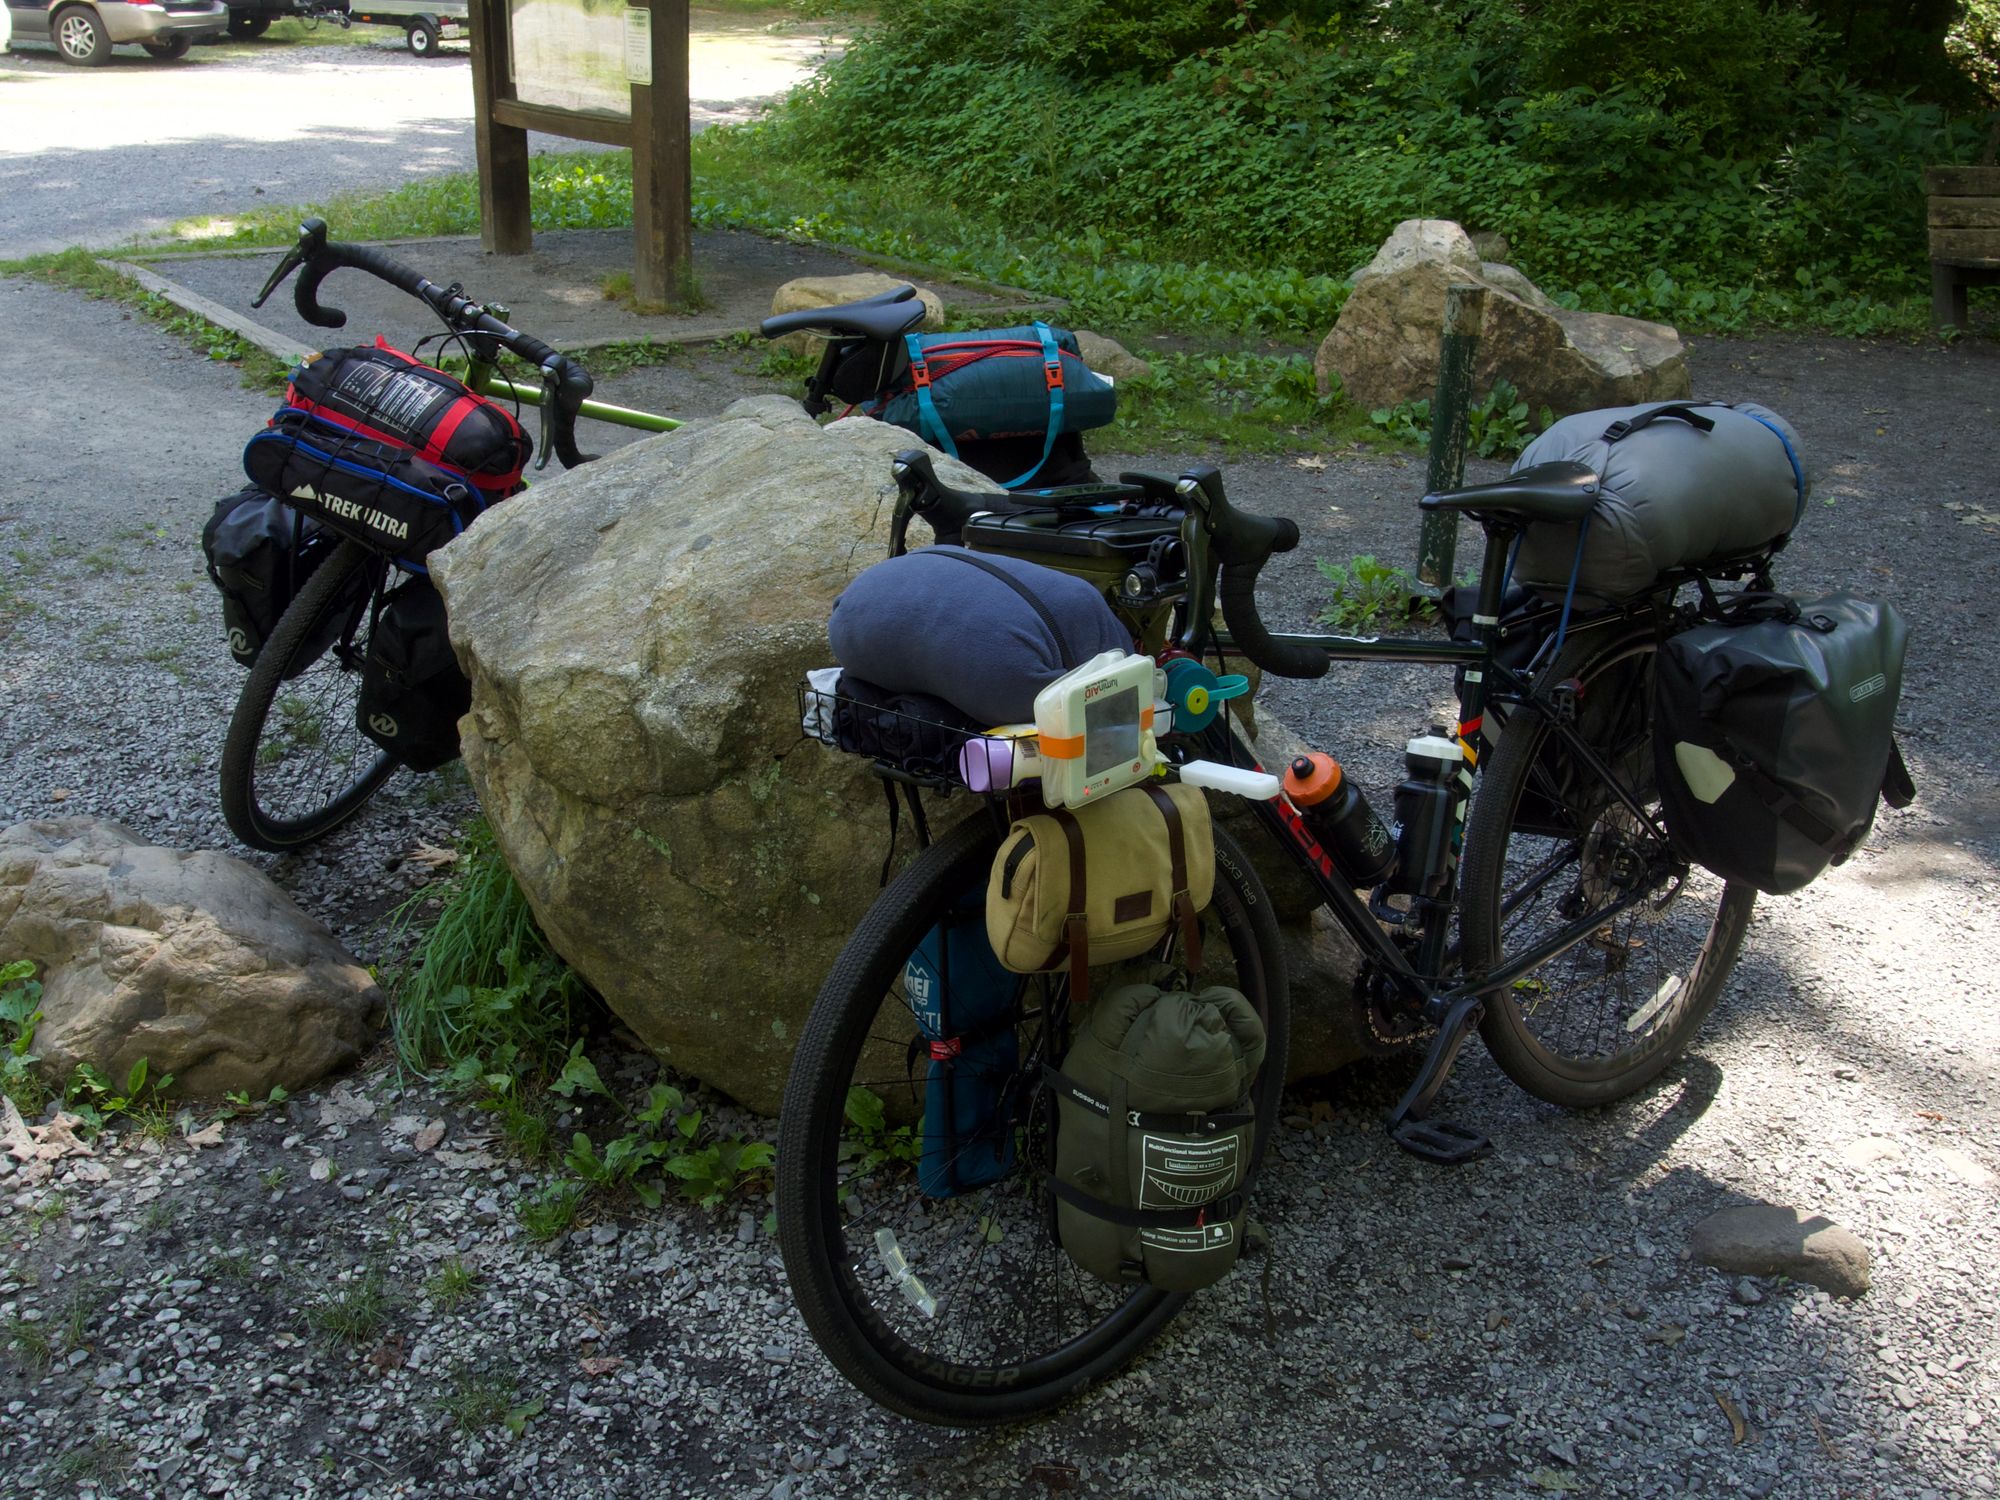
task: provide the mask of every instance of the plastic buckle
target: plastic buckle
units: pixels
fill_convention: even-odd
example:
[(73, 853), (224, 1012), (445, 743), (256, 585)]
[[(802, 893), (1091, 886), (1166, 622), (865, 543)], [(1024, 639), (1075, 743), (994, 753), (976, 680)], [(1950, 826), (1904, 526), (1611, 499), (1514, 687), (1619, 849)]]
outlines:
[(929, 1044), (929, 1055), (932, 1061), (941, 1062), (954, 1061), (963, 1051), (963, 1038), (952, 1038), (931, 1040)]
[(1063, 388), (1064, 381), (1061, 363), (1059, 359), (1045, 362), (1045, 376), (1047, 388), (1052, 390)]
[(1602, 436), (1602, 441), (1609, 442), (1619, 441), (1633, 430), (1630, 422), (1622, 419), (1611, 423), (1605, 430)]
[(926, 361), (916, 361), (911, 363), (911, 372), (914, 385), (918, 388), (928, 388), (932, 382)]

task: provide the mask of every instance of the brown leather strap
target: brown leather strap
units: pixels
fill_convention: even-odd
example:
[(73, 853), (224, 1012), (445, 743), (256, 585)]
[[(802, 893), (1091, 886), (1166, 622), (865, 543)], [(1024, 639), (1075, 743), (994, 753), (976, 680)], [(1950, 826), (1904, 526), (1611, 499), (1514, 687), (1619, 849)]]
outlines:
[(1202, 950), (1199, 923), (1192, 901), (1187, 866), (1183, 819), (1177, 804), (1163, 788), (1147, 782), (1143, 787), (1160, 811), (1168, 829), (1172, 894), (1171, 906), (1181, 928), (1187, 965), (1191, 971), (1202, 965)]
[(1062, 829), (1068, 846), (1070, 869), (1070, 893), (1065, 925), (1065, 936), (1071, 985), (1071, 1006), (1076, 1007), (1086, 1002), (1089, 994), (1086, 850), (1083, 832), (1075, 816), (1066, 809), (1051, 809), (1051, 814)]

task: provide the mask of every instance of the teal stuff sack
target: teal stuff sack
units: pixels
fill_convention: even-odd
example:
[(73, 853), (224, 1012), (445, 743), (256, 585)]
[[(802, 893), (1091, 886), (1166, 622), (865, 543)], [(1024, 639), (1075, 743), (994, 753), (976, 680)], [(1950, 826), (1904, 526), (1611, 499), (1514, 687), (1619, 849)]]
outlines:
[(1089, 1009), (1060, 1068), (1048, 1076), (1058, 1105), (1056, 1169), (1048, 1184), (1055, 1195), (1058, 1236), (1069, 1258), (1090, 1274), (1113, 1285), (1143, 1283), (1169, 1291), (1192, 1291), (1211, 1284), (1231, 1270), (1241, 1250), (1255, 1133), (1249, 1090), (1265, 1057), (1266, 1037), (1260, 1017), (1242, 993), (1219, 986), (1194, 994), (1134, 983), (1114, 989)]
[(1019, 1052), (1015, 1028), (1017, 999), (1024, 981), (1001, 966), (986, 936), (983, 889), (970, 893), (924, 938), (905, 964), (904, 995), (920, 1029), (919, 1048), (928, 1057), (919, 1181), (923, 1193), (940, 1199), (954, 1196), (1003, 1177), (1016, 1163), (1010, 1084), (1018, 1072)]

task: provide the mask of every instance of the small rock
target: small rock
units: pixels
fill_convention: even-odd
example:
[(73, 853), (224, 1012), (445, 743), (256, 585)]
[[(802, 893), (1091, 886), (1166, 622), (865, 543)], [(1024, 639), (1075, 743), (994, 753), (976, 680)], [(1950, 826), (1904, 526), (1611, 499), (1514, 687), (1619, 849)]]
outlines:
[(1755, 1204), (1723, 1210), (1696, 1224), (1687, 1242), (1695, 1259), (1728, 1272), (1752, 1275), (1785, 1275), (1841, 1296), (1860, 1296), (1869, 1289), (1869, 1251), (1852, 1233), (1825, 1217), (1771, 1204)]
[(1982, 1188), (1989, 1186), (1994, 1182), (1994, 1174), (1967, 1154), (1953, 1147), (1938, 1147), (1934, 1153), (1936, 1160), (1953, 1175), (1971, 1186)]
[(619, 1232), (617, 1226), (607, 1223), (601, 1223), (591, 1227), (590, 1240), (593, 1245), (601, 1247), (612, 1245), (617, 1239)]
[(351, 1183), (342, 1186), (339, 1190), (342, 1197), (348, 1201), (359, 1202), (364, 1200), (367, 1196), (367, 1188), (360, 1183)]
[(776, 1344), (765, 1344), (761, 1350), (762, 1357), (768, 1362), (781, 1365), (790, 1363), (793, 1357), (792, 1350), (787, 1346)]
[(381, 1416), (379, 1412), (371, 1410), (361, 1415), (358, 1421), (358, 1426), (362, 1431), (372, 1433), (378, 1430), (381, 1422)]
[(1764, 1295), (1758, 1286), (1751, 1280), (1743, 1279), (1737, 1282), (1732, 1289), (1732, 1295), (1737, 1302), (1745, 1306), (1753, 1306), (1761, 1304), (1764, 1299)]
[(1484, 1418), (1484, 1423), (1488, 1428), (1497, 1430), (1512, 1425), (1513, 1417), (1507, 1413), (1499, 1412), (1488, 1413)]
[(1871, 1136), (1852, 1141), (1841, 1148), (1840, 1155), (1847, 1164), (1858, 1169), (1864, 1169), (1880, 1162), (1901, 1160), (1904, 1155), (1903, 1148), (1896, 1142), (1885, 1137)]

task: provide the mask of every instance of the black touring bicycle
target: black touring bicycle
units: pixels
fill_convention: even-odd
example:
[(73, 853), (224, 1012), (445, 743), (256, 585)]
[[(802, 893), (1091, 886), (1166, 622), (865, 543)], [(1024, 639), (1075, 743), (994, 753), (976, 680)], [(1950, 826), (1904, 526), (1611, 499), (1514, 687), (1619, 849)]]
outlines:
[[(1001, 497), (947, 487), (922, 449), (900, 454), (893, 555), (916, 518), (940, 541), (1035, 561), (1096, 580), (1141, 651), (1211, 686), (1235, 657), (1286, 678), (1319, 678), (1334, 662), (1430, 664), (1457, 675), (1457, 720), (1426, 738), (1457, 753), (1409, 759), (1393, 857), (1323, 835), (1290, 797), (1249, 803), (1255, 829), (1234, 818), (1215, 827), (1215, 895), (1200, 923), (1198, 968), (1171, 932), (1154, 958), (1181, 965), (1187, 990), (1225, 984), (1250, 999), (1269, 1039), (1250, 1097), (1256, 1120), (1252, 1164), (1267, 1146), (1284, 1080), (1291, 1010), (1277, 924), (1242, 841), (1265, 840), (1302, 874), (1363, 957), (1351, 1000), (1359, 1033), (1422, 1053), (1422, 1065), (1387, 1122), (1400, 1146), (1435, 1163), (1470, 1162), (1490, 1149), (1479, 1132), (1430, 1115), (1454, 1059), (1475, 1029), (1504, 1072), (1535, 1096), (1571, 1108), (1605, 1105), (1644, 1087), (1683, 1050), (1715, 1003), (1742, 945), (1757, 891), (1690, 863), (1667, 833), (1656, 775), (1654, 669), (1663, 643), (1724, 607), (1718, 581), (1760, 595), (1788, 524), (1763, 547), (1667, 567), (1615, 601), (1509, 586), (1510, 559), (1531, 527), (1579, 528), (1601, 499), (1600, 475), (1579, 462), (1541, 463), (1500, 481), (1422, 497), (1423, 509), (1472, 517), (1486, 537), (1475, 602), (1457, 639), (1274, 633), (1259, 615), (1258, 572), (1300, 539), (1294, 523), (1236, 509), (1216, 468)], [(1052, 1406), (1125, 1364), (1175, 1316), (1187, 1294), (1094, 1280), (1066, 1257), (1052, 1230), (1053, 1110), (1045, 1080), (1074, 1034), (1067, 972), (1021, 975), (1008, 1078), (989, 1083), (1008, 1111), (1012, 1170), (958, 1197), (928, 1194), (914, 1165), (927, 1074), (911, 1064), (912, 958), (942, 925), (979, 902), (1010, 819), (1037, 809), (1017, 791), (973, 793), (984, 806), (932, 838), (919, 792), (968, 794), (960, 776), (879, 760), (874, 768), (912, 813), (925, 846), (878, 899), (832, 968), (800, 1039), (785, 1100), (777, 1162), (779, 1233), (794, 1293), (813, 1334), (840, 1371), (877, 1402), (911, 1417), (956, 1425), (1012, 1420)], [(1221, 693), (1195, 692), (1177, 705), (1167, 759), (1258, 768), (1257, 752)], [(832, 376), (838, 341), (893, 338), (894, 304), (828, 310), (815, 325), (833, 339), (818, 380)]]

